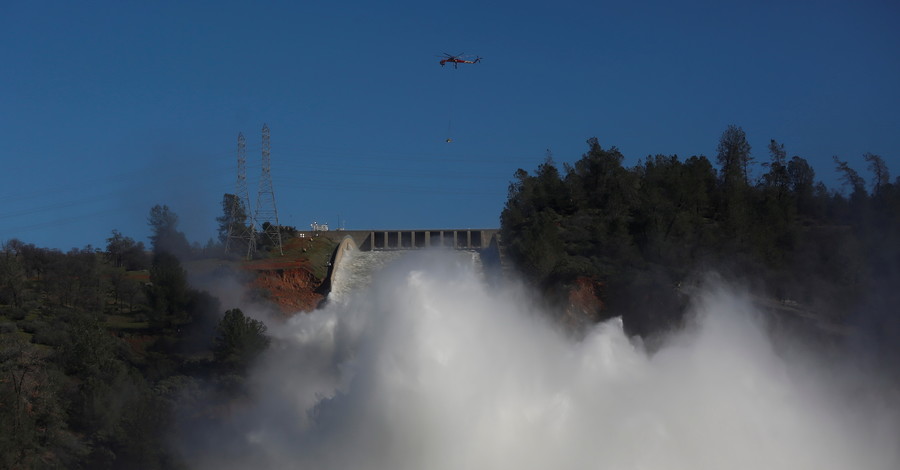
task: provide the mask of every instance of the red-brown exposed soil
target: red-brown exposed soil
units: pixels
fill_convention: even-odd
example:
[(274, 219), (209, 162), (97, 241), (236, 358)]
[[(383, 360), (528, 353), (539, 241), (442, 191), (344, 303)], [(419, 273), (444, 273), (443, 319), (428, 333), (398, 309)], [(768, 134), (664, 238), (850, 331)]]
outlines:
[(603, 283), (587, 277), (578, 277), (568, 291), (568, 300), (565, 312), (566, 316), (566, 322), (571, 324), (592, 323), (599, 321), (602, 317), (605, 306), (602, 300)]
[(247, 264), (243, 268), (256, 272), (256, 277), (251, 287), (263, 290), (268, 294), (268, 298), (280, 308), (281, 312), (287, 316), (303, 311), (310, 311), (315, 309), (324, 298), (323, 294), (316, 291), (321, 287), (321, 281), (311, 274), (307, 260), (277, 259), (258, 260)]

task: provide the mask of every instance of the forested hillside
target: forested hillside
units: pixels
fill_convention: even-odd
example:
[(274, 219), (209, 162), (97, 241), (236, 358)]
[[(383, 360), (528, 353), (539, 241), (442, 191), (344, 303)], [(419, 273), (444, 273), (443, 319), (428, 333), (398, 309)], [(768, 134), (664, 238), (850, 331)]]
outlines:
[[(264, 323), (190, 285), (185, 264), (231, 282), (251, 281), (257, 270), (244, 268), (249, 263), (225, 256), (222, 243), (210, 242), (207, 246), (191, 245), (178, 229), (178, 217), (166, 206), (157, 205), (150, 210), (151, 248), (113, 229), (105, 248), (87, 247), (66, 252), (40, 247), (14, 239), (5, 242), (0, 251), (0, 469), (61, 468), (114, 468), (131, 469), (184, 468), (176, 443), (196, 425), (221, 419), (229, 405), (244, 396), (244, 377), (250, 363), (269, 343)], [(260, 303), (267, 293), (247, 289), (246, 293)], [(266, 258), (266, 245), (260, 244), (258, 257)], [(331, 243), (319, 250), (330, 253)], [(302, 251), (317, 249), (308, 243)]]
[[(713, 271), (785, 306), (863, 332), (870, 351), (883, 358), (897, 358), (900, 323), (897, 318), (900, 287), (900, 178), (892, 181), (884, 159), (869, 153), (851, 161), (833, 160), (843, 185), (832, 190), (820, 182), (806, 159), (788, 155), (783, 144), (771, 141), (766, 159), (755, 160), (742, 128), (731, 126), (722, 134), (715, 158), (653, 155), (630, 167), (623, 166), (624, 157), (615, 147), (604, 149), (596, 139), (588, 139), (588, 150), (576, 163), (558, 168), (551, 156), (531, 174), (518, 169), (500, 218), (505, 255), (553, 308), (564, 312), (574, 299), (587, 304), (596, 293), (595, 313), (567, 324), (584, 327), (605, 317), (622, 316), (629, 333), (648, 338), (681, 324), (687, 295), (703, 274)], [(245, 376), (254, 359), (270, 344), (265, 325), (189, 282), (187, 265), (214, 279), (226, 277), (244, 285), (297, 287), (283, 278), (288, 269), (316, 267), (308, 276), (321, 280), (334, 243), (312, 238), (288, 240), (284, 258), (271, 259), (272, 241), (265, 237), (237, 246), (238, 257), (223, 256), (230, 234), (248, 231), (247, 209), (234, 203), (234, 195), (224, 195), (217, 242), (191, 245), (178, 227), (178, 217), (166, 206), (153, 206), (148, 217), (151, 247), (113, 230), (105, 248), (86, 247), (63, 252), (12, 239), (0, 248), (0, 468), (185, 468), (176, 443), (195, 429), (214, 427), (246, 396)], [(257, 302), (281, 294), (250, 289), (246, 292)], [(295, 229), (279, 227), (287, 241)], [(862, 178), (856, 167), (863, 166), (871, 178)], [(257, 253), (253, 262), (242, 260), (246, 253)]]
[[(605, 150), (595, 138), (588, 140), (588, 150), (579, 161), (559, 169), (550, 156), (531, 174), (521, 169), (516, 172), (501, 219), (501, 233), (510, 260), (549, 298), (558, 298), (579, 279), (589, 278), (603, 284), (607, 316), (622, 316), (630, 332), (646, 336), (680, 323), (685, 298), (681, 293), (702, 274), (713, 271), (790, 305), (798, 305), (832, 321), (856, 323), (864, 312), (897, 308), (900, 267), (900, 178), (891, 182), (887, 165), (879, 155), (866, 154), (852, 163), (834, 158), (843, 186), (834, 190), (817, 181), (813, 168), (800, 156), (789, 157), (784, 145), (772, 140), (765, 160), (754, 160), (744, 130), (732, 125), (721, 135), (715, 159), (695, 155), (684, 160), (674, 155), (649, 156), (633, 167), (623, 167), (623, 156), (614, 146)], [(873, 175), (868, 182), (853, 167), (862, 164)]]

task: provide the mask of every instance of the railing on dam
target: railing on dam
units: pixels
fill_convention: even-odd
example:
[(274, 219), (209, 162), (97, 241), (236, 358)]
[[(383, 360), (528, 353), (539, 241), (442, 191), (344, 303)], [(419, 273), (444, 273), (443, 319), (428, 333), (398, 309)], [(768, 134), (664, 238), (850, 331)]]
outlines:
[(299, 237), (324, 237), (339, 243), (331, 259), (328, 277), (328, 287), (332, 284), (335, 269), (340, 263), (345, 251), (349, 249), (357, 249), (367, 251), (411, 250), (441, 247), (462, 250), (469, 250), (478, 252), (487, 279), (498, 279), (507, 274), (507, 267), (501, 247), (499, 229), (442, 229), (440, 230), (364, 230), (312, 231), (297, 232)]
[(467, 250), (484, 250), (495, 244), (499, 229), (445, 229), (423, 230), (415, 230), (351, 230), (304, 232), (299, 232), (298, 236), (304, 237), (323, 236), (339, 242), (346, 236), (351, 236), (361, 251), (384, 250), (408, 250), (438, 247)]

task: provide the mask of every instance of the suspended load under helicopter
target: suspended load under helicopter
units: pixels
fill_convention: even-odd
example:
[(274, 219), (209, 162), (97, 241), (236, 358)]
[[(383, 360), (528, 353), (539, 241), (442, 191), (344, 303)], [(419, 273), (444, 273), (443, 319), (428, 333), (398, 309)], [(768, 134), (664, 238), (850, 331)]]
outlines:
[[(483, 58), (479, 56), (466, 56), (463, 54), (452, 55), (448, 53), (437, 56), (441, 57), (440, 64), (442, 67), (449, 63), (453, 65), (454, 69), (458, 69), (459, 64), (478, 64)], [(452, 132), (452, 117), (448, 122), (448, 127), (447, 132), (448, 136), (445, 140), (446, 143), (450, 143), (454, 140), (449, 136)]]

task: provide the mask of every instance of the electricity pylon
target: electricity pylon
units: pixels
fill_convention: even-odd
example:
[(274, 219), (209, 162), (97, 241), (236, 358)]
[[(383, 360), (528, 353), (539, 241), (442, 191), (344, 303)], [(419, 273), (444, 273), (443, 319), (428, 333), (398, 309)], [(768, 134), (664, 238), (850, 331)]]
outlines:
[(262, 173), (259, 182), (259, 189), (257, 200), (256, 211), (254, 217), (254, 223), (260, 223), (260, 231), (272, 241), (273, 249), (277, 249), (279, 254), (283, 256), (281, 233), (271, 175), (270, 136), (270, 132), (268, 126), (264, 124), (262, 131)]
[(239, 132), (237, 151), (237, 177), (234, 196), (231, 200), (231, 206), (229, 212), (229, 230), (225, 245), (225, 252), (227, 253), (234, 248), (242, 249), (246, 247), (246, 258), (251, 260), (255, 247), (255, 226), (252, 214), (250, 214), (250, 204), (246, 173), (246, 146), (244, 136)]

